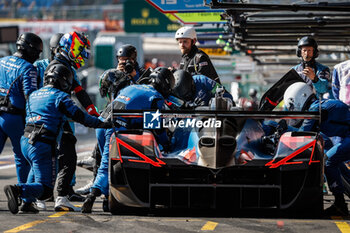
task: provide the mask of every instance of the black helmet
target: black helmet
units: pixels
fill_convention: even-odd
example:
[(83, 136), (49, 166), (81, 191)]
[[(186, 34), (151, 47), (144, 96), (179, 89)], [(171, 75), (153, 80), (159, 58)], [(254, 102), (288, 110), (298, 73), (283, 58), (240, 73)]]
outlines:
[(318, 45), (315, 39), (311, 37), (307, 36), (305, 36), (300, 39), (298, 43), (297, 54), (298, 57), (301, 57), (301, 48), (304, 46), (311, 46), (315, 49), (314, 50), (313, 58), (317, 58), (319, 50), (318, 49)]
[(52, 61), (55, 55), (58, 52), (59, 46), (60, 48), (59, 44), (61, 37), (65, 34), (61, 33), (57, 33), (53, 35), (50, 39), (49, 45), (50, 47), (51, 55), (51, 59)]
[(115, 69), (111, 69), (107, 70), (100, 76), (99, 89), (101, 97), (115, 98), (118, 94), (120, 90), (132, 84), (132, 80), (123, 72)]
[(257, 94), (257, 90), (254, 88), (250, 88), (248, 94), (249, 96), (253, 98), (254, 96), (255, 98)]
[(175, 82), (174, 76), (172, 72), (168, 69), (164, 67), (158, 67), (151, 73), (149, 77), (150, 79), (150, 84), (160, 93), (165, 97), (168, 97), (170, 94), (172, 89), (173, 89)]
[(33, 33), (22, 33), (18, 38), (16, 43), (16, 47), (18, 51), (23, 57), (26, 60), (31, 63), (34, 63), (39, 57), (43, 49), (43, 45), (42, 41), (40, 37)]
[(175, 83), (173, 88), (172, 91), (174, 95), (186, 101), (192, 101), (196, 90), (194, 81), (192, 76), (189, 72), (182, 70), (176, 70), (178, 71), (174, 72)]
[(136, 60), (137, 55), (137, 51), (135, 47), (130, 44), (126, 44), (119, 48), (119, 50), (117, 52), (117, 57), (128, 57), (133, 59)]
[(54, 65), (49, 65), (44, 75), (44, 86), (48, 85), (52, 85), (56, 88), (61, 90), (67, 93), (69, 93), (71, 89), (73, 80), (73, 75), (70, 69), (64, 65), (62, 64), (52, 64)]

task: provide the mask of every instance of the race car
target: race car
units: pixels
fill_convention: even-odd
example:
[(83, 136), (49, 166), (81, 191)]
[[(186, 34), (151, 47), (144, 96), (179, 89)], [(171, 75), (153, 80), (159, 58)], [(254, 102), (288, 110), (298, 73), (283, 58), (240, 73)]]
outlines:
[[(172, 147), (169, 151), (163, 151), (154, 136), (155, 129), (139, 129), (115, 132), (111, 140), (109, 172), (110, 184), (109, 207), (112, 215), (131, 207), (135, 208), (181, 210), (199, 210), (204, 209), (215, 210), (226, 213), (232, 213), (238, 210), (269, 209), (321, 213), (323, 209), (324, 157), (322, 137), (316, 132), (284, 132), (279, 130), (280, 120), (299, 119), (319, 119), (321, 114), (308, 112), (258, 111), (246, 112), (231, 106), (227, 99), (216, 96), (208, 107), (199, 107), (192, 111), (182, 111), (144, 112), (132, 111), (114, 112), (115, 117), (127, 115), (147, 119), (146, 113), (158, 117), (162, 127), (173, 134)], [(277, 122), (271, 126), (270, 122)]]

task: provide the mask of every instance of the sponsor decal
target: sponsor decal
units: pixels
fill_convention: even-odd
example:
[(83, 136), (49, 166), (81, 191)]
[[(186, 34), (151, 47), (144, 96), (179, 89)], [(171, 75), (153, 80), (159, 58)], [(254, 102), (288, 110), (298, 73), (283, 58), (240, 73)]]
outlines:
[(28, 122), (36, 122), (40, 120), (41, 118), (41, 116), (39, 115), (37, 116), (28, 118)]
[(222, 125), (222, 121), (215, 118), (205, 118), (205, 119), (189, 117), (188, 115), (180, 115), (176, 114), (168, 115), (162, 115), (158, 110), (155, 112), (144, 112), (144, 129), (151, 129), (170, 128), (220, 128)]
[(208, 62), (203, 62), (199, 63), (199, 66), (204, 66), (208, 65)]
[(161, 117), (160, 119), (161, 113), (160, 114), (158, 109), (156, 112), (144, 112), (144, 125), (143, 123), (144, 129), (160, 129), (161, 127)]

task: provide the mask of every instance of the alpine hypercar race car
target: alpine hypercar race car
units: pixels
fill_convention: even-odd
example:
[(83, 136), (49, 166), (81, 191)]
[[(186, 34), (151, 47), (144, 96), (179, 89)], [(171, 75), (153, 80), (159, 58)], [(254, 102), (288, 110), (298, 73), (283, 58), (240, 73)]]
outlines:
[[(136, 207), (152, 209), (212, 209), (228, 213), (236, 210), (267, 209), (286, 210), (321, 213), (323, 209), (324, 157), (322, 137), (316, 132), (280, 132), (278, 121), (293, 119), (320, 119), (320, 114), (315, 112), (253, 111), (249, 112), (230, 106), (227, 100), (219, 97), (212, 100), (211, 106), (196, 108), (193, 112), (185, 111), (142, 112), (132, 111), (114, 112), (115, 117), (126, 115), (141, 118), (145, 121), (150, 118), (146, 114), (151, 114), (152, 120), (160, 120), (154, 125), (163, 127), (172, 134), (171, 148), (168, 152), (163, 150), (155, 138), (156, 129), (147, 129), (145, 123), (143, 129), (116, 132), (111, 139), (109, 172), (110, 186), (109, 206), (111, 213), (115, 214), (128, 207)], [(278, 122), (272, 126), (266, 123), (271, 122)]]

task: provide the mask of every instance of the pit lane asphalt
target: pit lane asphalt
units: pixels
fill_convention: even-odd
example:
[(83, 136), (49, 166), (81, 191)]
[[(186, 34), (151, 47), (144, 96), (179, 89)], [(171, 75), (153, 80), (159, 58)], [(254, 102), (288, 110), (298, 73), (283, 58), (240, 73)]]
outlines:
[[(267, 217), (263, 215), (256, 216), (255, 212), (242, 215), (235, 213), (235, 217), (215, 216), (211, 214), (198, 214), (194, 215), (186, 213), (180, 213), (175, 216), (169, 214), (119, 215), (113, 216), (102, 211), (102, 199), (97, 199), (93, 209), (92, 214), (84, 214), (77, 212), (56, 212), (53, 210), (54, 202), (47, 202), (47, 210), (35, 215), (27, 214), (21, 214), (13, 215), (8, 210), (6, 197), (3, 191), (3, 187), (8, 184), (16, 184), (16, 176), (11, 149), (11, 145), (8, 142), (3, 152), (0, 156), (0, 232), (46, 232), (50, 233), (71, 232), (134, 232), (157, 233), (161, 232), (178, 233), (202, 232), (306, 232), (328, 233), (330, 232), (350, 232), (350, 218), (343, 218), (334, 216), (331, 218), (293, 218), (277, 216), (276, 215)], [(77, 135), (78, 139), (77, 147), (78, 157), (87, 156), (92, 150), (96, 141), (93, 130), (90, 130), (86, 135)], [(76, 187), (82, 187), (91, 177), (92, 173), (85, 169), (77, 167), (77, 183)], [(328, 207), (332, 200), (332, 196), (325, 196), (325, 206)], [(83, 203), (73, 202), (77, 207)]]

